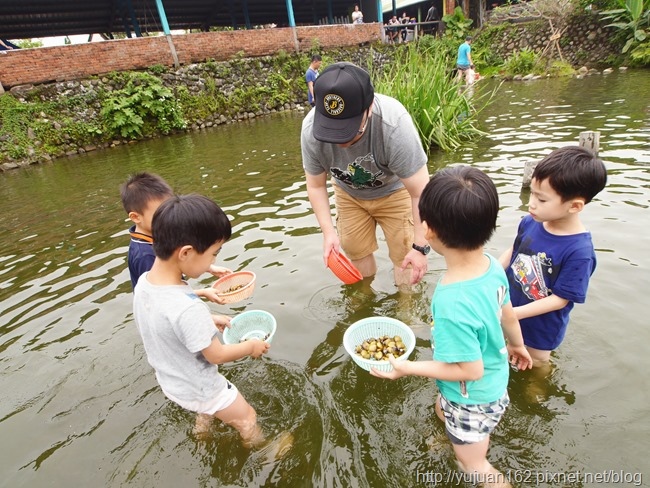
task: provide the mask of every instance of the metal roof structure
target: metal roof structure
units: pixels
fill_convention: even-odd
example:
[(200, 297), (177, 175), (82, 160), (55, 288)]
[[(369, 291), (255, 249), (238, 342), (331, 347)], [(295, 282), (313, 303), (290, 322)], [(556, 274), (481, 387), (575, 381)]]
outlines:
[[(356, 2), (370, 11), (377, 12), (377, 1), (371, 0), (264, 0), (0, 0), (0, 39), (20, 39), (87, 34), (100, 34), (109, 37), (116, 33), (126, 33), (128, 37), (164, 32), (166, 21), (170, 30), (208, 30), (212, 27), (250, 28), (261, 25), (275, 24), (280, 27), (293, 25), (317, 25), (321, 23), (336, 23), (336, 18), (348, 18)], [(161, 17), (160, 6), (163, 12)]]

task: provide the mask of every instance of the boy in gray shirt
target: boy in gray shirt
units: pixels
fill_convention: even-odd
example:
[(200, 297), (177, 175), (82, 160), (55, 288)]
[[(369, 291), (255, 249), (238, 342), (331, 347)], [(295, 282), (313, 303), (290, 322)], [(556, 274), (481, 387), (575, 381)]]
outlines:
[(150, 364), (154, 369), (157, 380), (165, 396), (182, 407), (198, 413), (196, 433), (203, 434), (213, 416), (239, 430), (244, 446), (253, 447), (263, 443), (264, 439), (256, 420), (256, 412), (232, 384), (220, 374), (216, 365), (248, 356), (256, 358), (268, 351), (270, 344), (256, 339), (233, 345), (223, 345), (217, 336), (217, 329), (222, 330), (230, 323), (227, 317), (213, 316), (208, 307), (196, 294), (183, 277), (196, 278), (207, 272), (224, 243), (231, 237), (231, 224), (222, 209), (208, 198), (198, 195), (172, 196), (163, 202), (152, 217), (153, 249), (156, 255), (152, 269), (142, 275), (134, 291), (134, 317)]

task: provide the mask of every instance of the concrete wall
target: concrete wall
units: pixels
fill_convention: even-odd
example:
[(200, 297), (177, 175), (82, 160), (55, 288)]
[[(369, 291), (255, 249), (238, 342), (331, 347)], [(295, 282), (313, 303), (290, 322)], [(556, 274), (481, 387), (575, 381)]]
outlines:
[[(0, 84), (6, 88), (18, 85), (81, 79), (114, 71), (136, 70), (159, 64), (169, 66), (175, 64), (167, 37), (161, 36), (108, 41), (52, 47), (6, 51), (0, 58)], [(272, 55), (282, 50), (289, 52), (305, 52), (315, 46), (322, 49), (352, 46), (382, 39), (383, 27), (378, 22), (358, 25), (345, 24), (288, 28), (276, 28), (184, 34), (171, 36), (180, 65), (184, 65), (208, 60), (225, 61), (240, 53), (245, 57)]]

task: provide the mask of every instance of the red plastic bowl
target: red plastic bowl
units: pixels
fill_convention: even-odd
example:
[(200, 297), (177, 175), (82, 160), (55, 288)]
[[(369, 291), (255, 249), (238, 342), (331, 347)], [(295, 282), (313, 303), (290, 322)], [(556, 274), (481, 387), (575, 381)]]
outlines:
[(337, 277), (345, 284), (353, 284), (363, 279), (363, 277), (359, 271), (344, 254), (332, 251), (329, 255), (327, 263), (328, 266)]

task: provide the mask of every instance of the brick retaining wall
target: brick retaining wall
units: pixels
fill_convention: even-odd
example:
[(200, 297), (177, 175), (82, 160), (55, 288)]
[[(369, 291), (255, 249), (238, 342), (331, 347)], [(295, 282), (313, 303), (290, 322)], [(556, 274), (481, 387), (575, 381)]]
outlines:
[[(114, 71), (136, 70), (159, 64), (171, 67), (174, 63), (167, 37), (159, 36), (97, 42), (91, 43), (8, 51), (0, 56), (0, 84), (6, 88), (18, 85), (81, 79)], [(230, 59), (240, 53), (245, 57), (272, 55), (282, 50), (289, 52), (305, 52), (316, 46), (323, 50), (340, 47), (344, 47), (378, 41), (382, 38), (383, 26), (377, 22), (359, 25), (345, 24), (297, 27), (211, 32), (173, 35), (172, 39), (180, 64), (199, 63), (207, 60), (224, 61)]]

